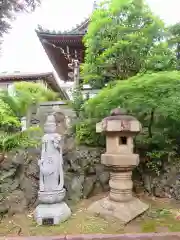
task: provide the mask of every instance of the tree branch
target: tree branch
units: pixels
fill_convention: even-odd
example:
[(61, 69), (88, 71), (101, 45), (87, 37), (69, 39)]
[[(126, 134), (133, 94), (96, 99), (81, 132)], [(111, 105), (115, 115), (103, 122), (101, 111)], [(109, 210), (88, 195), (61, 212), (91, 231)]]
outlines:
[(155, 109), (154, 107), (151, 111), (149, 124), (148, 129), (149, 137), (152, 138), (152, 126), (154, 121), (154, 117)]

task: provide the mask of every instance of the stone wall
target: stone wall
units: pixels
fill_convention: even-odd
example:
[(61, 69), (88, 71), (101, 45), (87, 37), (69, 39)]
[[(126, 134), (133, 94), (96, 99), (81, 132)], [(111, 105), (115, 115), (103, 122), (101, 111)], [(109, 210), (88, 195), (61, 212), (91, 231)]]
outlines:
[(64, 157), (65, 167), (64, 165), (65, 173), (65, 187), (67, 190), (67, 196), (68, 200), (72, 200), (73, 202), (78, 201), (82, 198), (87, 198), (95, 194), (103, 191), (107, 191), (109, 189), (108, 184), (109, 178), (109, 174), (106, 170), (103, 165), (100, 164), (100, 160), (101, 150), (92, 148), (81, 147), (77, 147), (71, 151), (65, 152)]
[[(0, 165), (0, 213), (4, 213), (8, 211), (11, 214), (24, 211), (37, 205), (37, 197), (39, 182), (39, 168), (37, 164), (37, 161), (40, 155), (40, 149), (29, 149), (28, 152), (19, 151), (18, 153), (13, 152), (7, 156), (6, 160)], [(65, 182), (65, 187), (67, 191), (66, 200), (71, 201), (73, 204), (83, 198), (87, 198), (98, 193), (108, 190), (109, 173), (106, 170), (100, 163), (100, 156), (103, 151), (102, 149), (82, 147), (77, 147), (74, 142), (74, 137), (67, 134), (65, 136), (65, 142), (63, 158), (64, 158)], [(174, 198), (180, 201), (180, 165), (177, 161), (176, 163), (164, 166), (164, 172), (159, 176), (153, 176), (145, 172), (143, 176), (144, 187), (142, 182), (135, 181), (135, 191), (138, 191), (138, 184), (141, 183), (141, 191), (145, 190), (158, 197), (163, 197)]]
[(38, 157), (40, 152), (33, 149), (31, 151), (29, 148), (29, 152), (20, 151), (18, 152), (13, 152), (10, 154), (8, 154), (4, 162), (1, 163), (0, 168), (0, 214), (4, 213), (9, 212), (9, 214), (13, 214), (19, 212), (23, 212), (29, 207), (36, 204), (37, 195), (38, 187), (38, 178), (39, 170), (37, 164)]
[[(18, 212), (22, 212), (29, 208), (36, 206), (37, 202), (37, 196), (39, 184), (39, 168), (37, 164), (38, 159), (40, 155), (40, 150), (31, 149), (27, 152), (20, 151), (17, 153), (12, 153), (8, 155), (5, 161), (1, 164), (0, 169), (0, 213), (4, 213), (9, 212), (9, 214), (13, 214)], [(73, 203), (75, 203), (81, 199), (86, 198), (96, 193), (108, 190), (108, 186), (109, 174), (105, 171), (104, 167), (100, 163), (100, 149), (88, 149), (84, 147), (76, 148), (64, 152), (65, 187), (67, 191), (67, 195), (66, 198)], [(69, 149), (67, 145), (65, 149)]]
[(172, 198), (178, 200), (180, 200), (180, 162), (176, 161), (171, 161), (170, 163), (166, 163), (163, 167), (159, 176), (156, 175), (152, 173), (144, 173), (143, 176), (144, 187), (147, 192), (152, 195), (162, 198)]

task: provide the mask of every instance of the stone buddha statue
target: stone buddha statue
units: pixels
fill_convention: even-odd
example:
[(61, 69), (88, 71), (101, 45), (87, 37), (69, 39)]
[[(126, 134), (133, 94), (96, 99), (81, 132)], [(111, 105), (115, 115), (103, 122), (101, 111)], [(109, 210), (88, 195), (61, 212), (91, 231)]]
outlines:
[(44, 130), (45, 134), (42, 139), (42, 145), (41, 158), (38, 163), (38, 164), (40, 168), (40, 192), (49, 192), (62, 190), (64, 185), (63, 165), (62, 148), (63, 144), (63, 140), (62, 136), (57, 133), (56, 132), (56, 124), (54, 115), (49, 115), (46, 122), (44, 126)]

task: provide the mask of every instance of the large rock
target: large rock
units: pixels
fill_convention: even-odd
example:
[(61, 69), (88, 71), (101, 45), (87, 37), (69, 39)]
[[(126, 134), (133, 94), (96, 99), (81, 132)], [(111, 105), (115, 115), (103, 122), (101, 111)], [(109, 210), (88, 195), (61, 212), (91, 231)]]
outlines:
[(8, 205), (6, 199), (5, 194), (2, 194), (1, 192), (0, 197), (0, 215), (4, 214), (8, 212)]
[(167, 198), (172, 198), (178, 200), (180, 200), (180, 163), (178, 162), (171, 162), (169, 163), (164, 163), (164, 165), (159, 175), (160, 176), (155, 175), (154, 172), (144, 172), (143, 175), (143, 182), (145, 190), (151, 194), (157, 197), (162, 198), (169, 197)]
[(38, 189), (38, 179), (39, 169), (37, 163), (37, 159), (39, 155), (30, 151), (29, 152), (23, 151), (13, 152), (7, 155), (6, 159), (0, 166), (0, 214), (8, 211), (11, 215), (17, 212), (23, 212), (27, 207), (31, 206), (36, 202)]
[(28, 206), (27, 204), (26, 197), (24, 192), (19, 190), (16, 190), (14, 191), (10, 194), (9, 195), (6, 199), (6, 203), (8, 207), (8, 210), (9, 214), (14, 215), (12, 214), (19, 213), (23, 213), (27, 207)]
[(67, 198), (73, 201), (77, 201), (83, 198), (87, 198), (95, 193), (100, 191), (104, 191), (108, 189), (109, 173), (105, 171), (104, 167), (100, 163), (100, 157), (103, 149), (93, 148), (89, 148), (83, 146), (74, 148), (69, 151), (64, 152), (64, 158), (65, 180), (65, 185), (67, 192)]
[(91, 175), (86, 177), (84, 182), (83, 185), (83, 196), (84, 198), (88, 198), (89, 196), (93, 194), (95, 187), (97, 178), (96, 175)]
[(20, 183), (20, 189), (24, 192), (26, 200), (28, 205), (32, 205), (36, 202), (37, 198), (37, 194), (39, 186), (37, 181), (36, 180), (32, 178), (33, 179), (25, 177)]

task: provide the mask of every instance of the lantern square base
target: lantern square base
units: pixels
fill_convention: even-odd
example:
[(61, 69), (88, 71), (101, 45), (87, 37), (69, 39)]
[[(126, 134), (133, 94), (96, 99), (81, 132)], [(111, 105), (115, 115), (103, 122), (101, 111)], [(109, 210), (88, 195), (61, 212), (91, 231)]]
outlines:
[(109, 198), (104, 198), (91, 204), (89, 208), (88, 207), (88, 211), (96, 215), (106, 218), (111, 217), (119, 219), (122, 223), (122, 224), (126, 224), (141, 214), (148, 210), (149, 206), (146, 204), (142, 202), (137, 198), (132, 198), (132, 200), (127, 202), (117, 202), (109, 200)]

